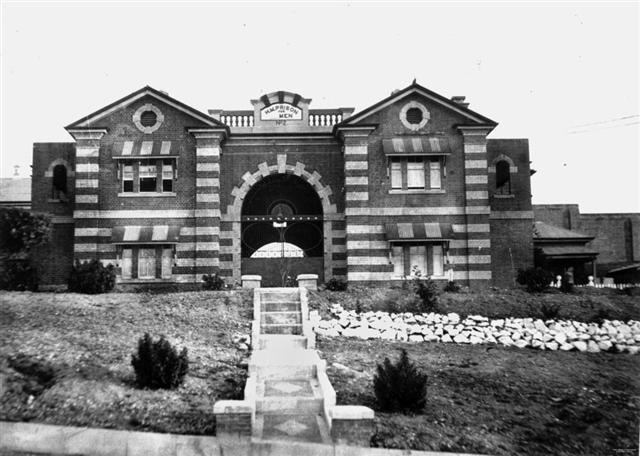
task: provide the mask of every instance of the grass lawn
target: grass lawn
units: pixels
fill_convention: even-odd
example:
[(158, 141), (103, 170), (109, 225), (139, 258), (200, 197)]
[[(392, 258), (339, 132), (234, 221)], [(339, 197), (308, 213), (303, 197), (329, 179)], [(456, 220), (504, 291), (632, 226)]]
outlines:
[[(0, 292), (0, 420), (37, 422), (53, 424), (192, 434), (216, 434), (212, 410), (214, 402), (219, 399), (236, 398), (242, 391), (246, 374), (246, 351), (238, 350), (232, 341), (234, 334), (249, 334), (252, 314), (252, 293), (242, 291), (228, 292), (221, 291), (160, 294), (110, 294), (93, 296), (64, 293), (16, 293)], [(133, 370), (130, 361), (138, 340), (146, 331), (155, 337), (163, 334), (175, 345), (188, 348), (189, 371), (182, 386), (175, 390), (142, 390), (135, 387)]]

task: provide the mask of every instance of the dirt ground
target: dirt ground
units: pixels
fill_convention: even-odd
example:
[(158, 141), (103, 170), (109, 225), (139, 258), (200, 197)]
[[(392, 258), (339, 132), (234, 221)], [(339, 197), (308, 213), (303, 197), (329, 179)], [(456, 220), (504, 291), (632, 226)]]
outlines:
[[(372, 387), (376, 366), (386, 356), (396, 360), (402, 347), (407, 350), (411, 359), (428, 375), (427, 406), (423, 415), (386, 414), (376, 410), (376, 433), (371, 440), (373, 446), (502, 455), (610, 456), (617, 454), (638, 454), (638, 419), (640, 411), (640, 356), (635, 355), (540, 351), (496, 346), (476, 346), (435, 343), (418, 344), (342, 338), (319, 338), (318, 347), (328, 364), (328, 375), (337, 393), (337, 404), (361, 404), (377, 409)], [(335, 368), (332, 363), (338, 363), (350, 368)]]
[[(16, 293), (0, 292), (0, 420), (17, 421), (32, 421), (51, 424), (195, 434), (216, 434), (211, 408), (216, 400), (241, 397), (246, 375), (246, 351), (239, 350), (232, 341), (234, 334), (249, 334), (252, 303), (252, 294), (241, 291), (222, 291), (161, 294), (109, 294), (92, 296), (66, 293)], [(187, 347), (189, 359), (189, 371), (182, 386), (175, 390), (143, 390), (135, 387), (131, 356), (137, 346), (137, 341), (147, 331), (155, 338), (163, 335), (179, 348)]]

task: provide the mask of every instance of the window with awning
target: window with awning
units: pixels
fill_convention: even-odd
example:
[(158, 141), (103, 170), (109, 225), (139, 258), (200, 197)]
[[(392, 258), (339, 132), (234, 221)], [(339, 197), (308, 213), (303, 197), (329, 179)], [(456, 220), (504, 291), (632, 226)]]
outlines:
[(445, 250), (448, 242), (454, 235), (450, 224), (440, 223), (395, 223), (385, 225), (386, 236), (391, 245), (390, 260), (394, 267), (394, 275), (402, 277), (410, 277), (418, 270), (423, 277), (429, 276), (440, 277), (444, 276)]
[(153, 226), (124, 226), (112, 228), (112, 243), (117, 244), (174, 244), (179, 242), (179, 235), (180, 227), (176, 226), (162, 225), (157, 225)]
[(404, 191), (408, 192), (423, 191), (441, 191), (443, 187), (446, 156), (450, 153), (447, 139), (442, 138), (421, 137), (401, 137), (382, 140), (383, 150), (389, 161), (389, 171), (390, 187), (392, 191)]
[(451, 224), (441, 223), (391, 223), (385, 225), (386, 238), (390, 242), (412, 242), (429, 241), (433, 242), (438, 241), (448, 241), (453, 238), (453, 232)]

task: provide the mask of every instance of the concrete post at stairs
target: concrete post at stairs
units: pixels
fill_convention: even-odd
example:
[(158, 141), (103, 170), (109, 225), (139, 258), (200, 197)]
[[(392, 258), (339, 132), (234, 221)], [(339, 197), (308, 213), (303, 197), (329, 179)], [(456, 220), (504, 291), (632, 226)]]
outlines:
[(259, 288), (260, 288), (261, 284), (261, 276), (259, 275), (243, 275), (241, 276), (242, 288), (250, 289)]
[(214, 405), (214, 414), (216, 417), (216, 434), (219, 439), (224, 440), (236, 440), (247, 439), (251, 437), (252, 429), (252, 421), (253, 407), (249, 401), (231, 400), (217, 401)]
[(331, 410), (332, 419), (331, 422), (331, 437), (334, 443), (341, 445), (363, 446), (368, 447), (370, 444), (370, 440), (374, 432), (374, 412), (370, 408), (362, 406), (334, 406)]
[(301, 274), (297, 276), (298, 288), (306, 288), (310, 290), (317, 290), (317, 286), (318, 276), (317, 274)]

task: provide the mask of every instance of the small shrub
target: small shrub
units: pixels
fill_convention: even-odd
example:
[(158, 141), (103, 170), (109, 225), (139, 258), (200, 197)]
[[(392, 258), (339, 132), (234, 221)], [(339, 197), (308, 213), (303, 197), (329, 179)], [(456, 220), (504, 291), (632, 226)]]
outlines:
[(448, 281), (447, 285), (444, 287), (444, 291), (446, 292), (455, 293), (459, 292), (461, 288), (460, 285), (459, 285), (453, 281)]
[(544, 320), (548, 320), (555, 319), (558, 317), (560, 310), (559, 304), (555, 303), (551, 303), (543, 302), (540, 307), (540, 312)]
[(640, 296), (640, 287), (636, 286), (631, 286), (633, 287), (627, 287), (620, 290), (619, 289), (620, 293), (624, 294), (628, 296)]
[(114, 289), (116, 277), (115, 267), (111, 264), (104, 266), (99, 260), (95, 259), (88, 262), (81, 263), (77, 260), (72, 269), (68, 285), (69, 291), (79, 293), (94, 294), (106, 293)]
[(31, 265), (27, 259), (9, 259), (1, 263), (0, 270), (0, 289), (15, 291), (37, 291), (39, 283), (39, 279), (36, 268)]
[(179, 355), (177, 351), (162, 335), (158, 341), (154, 341), (147, 332), (143, 337), (138, 340), (138, 345), (137, 354), (132, 355), (131, 363), (134, 369), (138, 386), (144, 388), (156, 389), (160, 388), (167, 389), (172, 389), (178, 387), (183, 381), (188, 369), (188, 360), (187, 349), (183, 348)]
[(422, 278), (421, 273), (418, 269), (414, 267), (413, 272), (413, 279), (412, 284), (413, 290), (420, 300), (420, 307), (417, 311), (417, 313), (428, 313), (437, 311), (438, 301), (438, 288), (434, 281), (430, 277)]
[(325, 283), (325, 288), (330, 291), (346, 291), (347, 289), (347, 283), (345, 280), (337, 278), (331, 278), (330, 280)]
[(382, 411), (393, 412), (412, 412), (417, 413), (422, 411), (426, 404), (427, 382), (427, 375), (420, 371), (410, 360), (406, 350), (402, 350), (399, 360), (395, 363), (390, 362), (389, 358), (385, 358), (383, 363), (377, 365), (377, 372), (374, 376), (374, 390), (378, 405)]
[(0, 251), (11, 253), (27, 252), (36, 246), (46, 243), (49, 237), (51, 223), (49, 217), (41, 214), (34, 214), (26, 210), (15, 208), (3, 209), (0, 209)]
[(552, 273), (539, 267), (536, 268), (529, 268), (525, 270), (519, 269), (517, 277), (517, 282), (522, 285), (526, 285), (527, 292), (543, 292), (550, 284), (554, 278)]
[(225, 286), (225, 280), (216, 273), (212, 274), (208, 274), (201, 276), (204, 283), (203, 286), (204, 290), (213, 290), (215, 291), (223, 289)]

